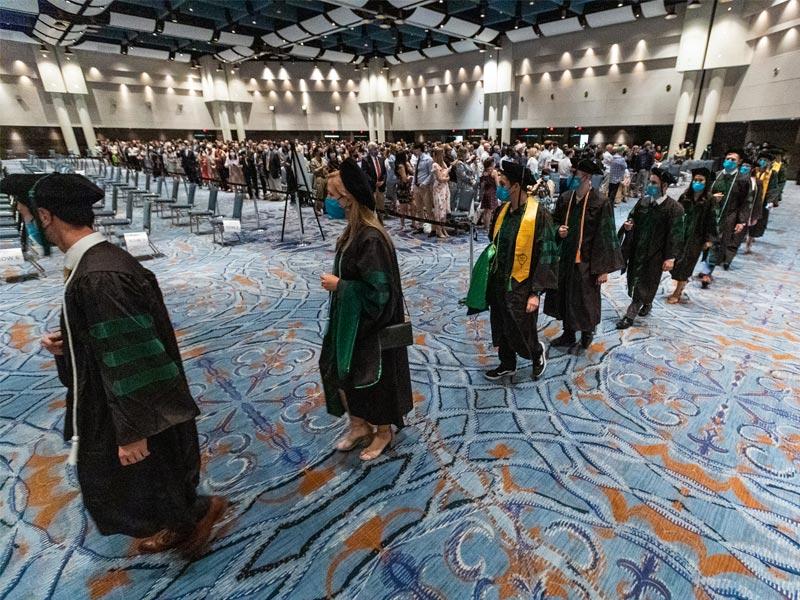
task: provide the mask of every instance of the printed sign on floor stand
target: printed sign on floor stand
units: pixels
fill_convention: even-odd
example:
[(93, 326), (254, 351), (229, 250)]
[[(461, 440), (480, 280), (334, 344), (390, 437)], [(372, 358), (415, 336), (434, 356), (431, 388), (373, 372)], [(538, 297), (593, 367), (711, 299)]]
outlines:
[(223, 229), (224, 233), (232, 233), (241, 234), (241, 222), (237, 219), (222, 219)]
[(147, 232), (133, 232), (129, 233), (124, 233), (125, 244), (127, 250), (131, 255), (136, 257), (141, 256), (149, 256), (153, 255), (153, 250), (151, 246)]
[(24, 264), (25, 261), (23, 253), (21, 248), (9, 248), (5, 249), (0, 249), (0, 267), (16, 266)]

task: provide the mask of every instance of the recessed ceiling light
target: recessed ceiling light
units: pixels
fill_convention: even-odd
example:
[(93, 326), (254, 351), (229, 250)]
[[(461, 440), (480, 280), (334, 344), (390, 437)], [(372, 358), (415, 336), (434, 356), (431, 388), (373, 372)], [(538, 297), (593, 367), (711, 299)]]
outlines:
[(257, 24), (257, 21), (256, 20), (252, 20), (252, 24), (255, 24), (253, 25)]

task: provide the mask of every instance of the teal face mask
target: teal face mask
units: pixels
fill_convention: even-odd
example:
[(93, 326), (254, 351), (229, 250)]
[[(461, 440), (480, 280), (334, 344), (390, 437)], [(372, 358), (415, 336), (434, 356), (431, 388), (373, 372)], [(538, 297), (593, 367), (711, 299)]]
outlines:
[(725, 159), (723, 163), (723, 168), (727, 171), (732, 171), (736, 168), (737, 164), (736, 160), (730, 159)]
[(760, 168), (764, 169), (767, 167), (768, 163), (769, 162), (765, 159), (760, 159), (758, 162)]
[(576, 177), (577, 176), (573, 176), (569, 179), (568, 188), (568, 189), (573, 190), (577, 190), (580, 186), (581, 183), (580, 178)]
[(653, 198), (657, 198), (660, 197), (660, 190), (659, 186), (651, 183), (646, 186), (645, 191), (645, 195), (649, 196)]
[(28, 236), (38, 244), (43, 247), (45, 247), (46, 243), (43, 235), (36, 222), (32, 221), (25, 224)]
[(507, 201), (510, 196), (510, 189), (502, 185), (497, 187), (496, 194), (498, 201), (503, 202)]
[(750, 166), (744, 165), (742, 166), (741, 166), (739, 170), (740, 174), (744, 176), (748, 176), (749, 175), (751, 170)]
[(703, 182), (695, 181), (693, 182), (692, 183), (692, 189), (695, 193), (699, 193), (703, 191), (705, 188), (705, 183)]

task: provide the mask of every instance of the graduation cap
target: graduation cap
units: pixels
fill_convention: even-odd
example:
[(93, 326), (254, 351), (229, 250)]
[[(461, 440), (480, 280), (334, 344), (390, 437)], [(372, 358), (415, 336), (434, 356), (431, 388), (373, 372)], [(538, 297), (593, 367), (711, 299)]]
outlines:
[(775, 158), (771, 151), (762, 150), (758, 155), (757, 159), (761, 159), (763, 158), (771, 161)]
[(741, 161), (742, 166), (743, 165), (747, 165), (754, 166), (756, 162), (756, 161), (749, 157), (749, 156), (747, 157), (743, 157)]
[(667, 170), (663, 169), (659, 167), (653, 167), (651, 170), (651, 174), (659, 178), (663, 185), (665, 183), (669, 185), (677, 183), (677, 180), (674, 175)]
[(534, 177), (527, 167), (522, 166), (515, 162), (508, 160), (501, 161), (501, 172), (513, 183), (517, 183), (521, 185), (526, 185), (534, 181)]
[(576, 169), (591, 175), (599, 175), (603, 173), (603, 169), (594, 161), (588, 158), (584, 158), (579, 160), (577, 166), (576, 164)]
[(37, 208), (46, 209), (61, 220), (71, 224), (83, 223), (88, 215), (92, 213), (92, 206), (104, 197), (104, 191), (82, 175), (70, 173), (51, 173), (47, 174), (10, 174), (0, 182), (0, 192), (13, 195), (18, 202), (28, 207), (38, 220)]
[(347, 158), (340, 164), (339, 171), (344, 188), (361, 204), (373, 210), (375, 209), (375, 200), (367, 177), (364, 172), (352, 158)]
[(708, 181), (712, 179), (712, 174), (710, 170), (704, 167), (697, 167), (699, 168), (692, 169), (691, 172), (692, 177), (697, 176), (702, 176)]
[(729, 154), (733, 153), (737, 154), (740, 158), (743, 158), (746, 154), (743, 149), (734, 147), (735, 148), (729, 148), (726, 153), (726, 157)]

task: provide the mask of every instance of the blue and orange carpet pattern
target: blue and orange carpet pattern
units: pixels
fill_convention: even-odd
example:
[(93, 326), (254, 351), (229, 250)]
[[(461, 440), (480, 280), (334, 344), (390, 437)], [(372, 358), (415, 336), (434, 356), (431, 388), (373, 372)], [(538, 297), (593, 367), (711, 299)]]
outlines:
[[(158, 276), (176, 328), (192, 390), (199, 405), (204, 491), (225, 494), (233, 503), (207, 555), (190, 564), (171, 554), (137, 555), (130, 538), (100, 536), (83, 509), (74, 474), (65, 466), (66, 448), (62, 440), (64, 394), (51, 359), (39, 348), (39, 335), (57, 324), (61, 288), (59, 257), (46, 260), (49, 278), (2, 285), (0, 388), (0, 598), (183, 599), (496, 599), (677, 600), (798, 598), (800, 594), (800, 375), (799, 189), (789, 183), (784, 204), (773, 213), (769, 233), (704, 292), (693, 281), (683, 304), (670, 306), (663, 301), (671, 286), (666, 277), (651, 315), (621, 334), (613, 326), (627, 303), (623, 278), (614, 274), (604, 292), (604, 318), (593, 346), (583, 354), (550, 350), (546, 375), (536, 383), (523, 368), (512, 386), (486, 382), (481, 373), (495, 364), (486, 315), (469, 319), (457, 301), (466, 294), (469, 255), (467, 235), (444, 243), (394, 232), (417, 339), (410, 351), (415, 407), (393, 448), (378, 461), (364, 466), (355, 454), (337, 453), (333, 447), (345, 424), (326, 415), (316, 367), (328, 304), (318, 277), (332, 265), (332, 240), (342, 223), (323, 220), (328, 242), (309, 228), (306, 246), (279, 242), (280, 206), (270, 205), (267, 231), (247, 233), (245, 241), (223, 248), (157, 218), (153, 238), (166, 256), (145, 263)], [(553, 339), (560, 327), (542, 318), (543, 335)], [(290, 215), (289, 239), (298, 240), (297, 215)]]

